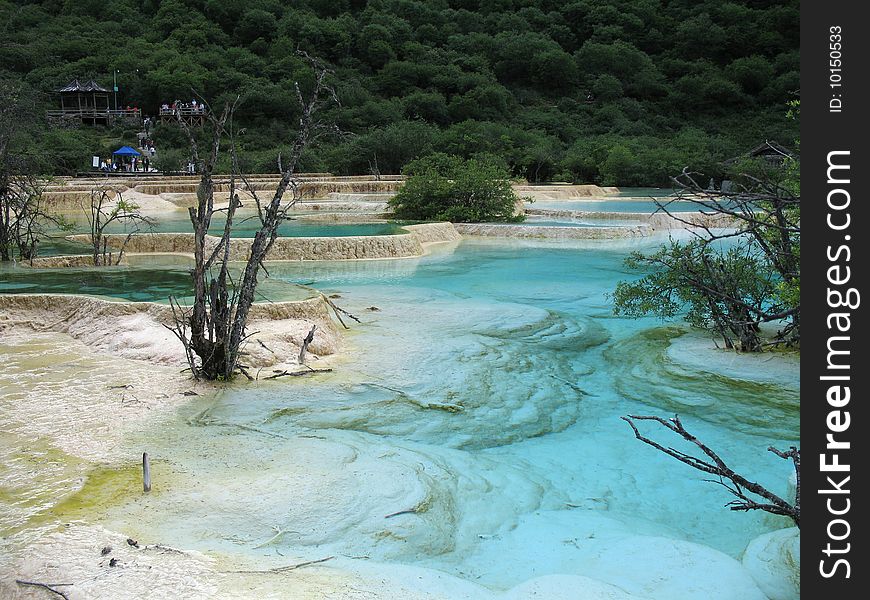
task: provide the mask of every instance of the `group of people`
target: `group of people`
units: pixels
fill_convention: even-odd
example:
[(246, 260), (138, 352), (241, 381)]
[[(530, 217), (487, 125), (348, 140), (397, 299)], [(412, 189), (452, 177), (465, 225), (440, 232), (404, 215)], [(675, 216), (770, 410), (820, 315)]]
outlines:
[(105, 172), (137, 172), (141, 171), (146, 172), (151, 171), (150, 158), (146, 153), (140, 157), (132, 156), (129, 161), (121, 160), (118, 161), (107, 159), (103, 161), (100, 167), (100, 171)]
[(181, 102), (179, 99), (170, 104), (164, 103), (161, 107), (161, 112), (163, 113), (171, 111), (173, 112), (179, 109), (185, 112), (191, 112), (200, 114), (205, 112), (205, 104), (202, 102), (198, 102), (195, 98), (188, 103)]
[(152, 170), (152, 159), (156, 156), (156, 151), (153, 139), (150, 136), (150, 123), (146, 121), (144, 131), (137, 133), (138, 141), (139, 156), (132, 155), (121, 155), (115, 156), (111, 159), (106, 159), (100, 162), (99, 170), (105, 172), (148, 172)]
[(156, 155), (156, 150), (154, 145), (154, 141), (148, 136), (148, 131), (138, 133), (138, 142), (140, 151), (142, 151), (143, 155), (152, 157)]

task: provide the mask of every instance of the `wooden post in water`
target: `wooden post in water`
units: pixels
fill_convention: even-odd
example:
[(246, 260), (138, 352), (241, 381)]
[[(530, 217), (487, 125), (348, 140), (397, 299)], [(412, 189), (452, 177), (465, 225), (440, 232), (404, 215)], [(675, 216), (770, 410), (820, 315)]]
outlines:
[(143, 473), (143, 484), (144, 492), (150, 492), (151, 488), (151, 483), (150, 462), (149, 457), (147, 452), (144, 452), (142, 457)]

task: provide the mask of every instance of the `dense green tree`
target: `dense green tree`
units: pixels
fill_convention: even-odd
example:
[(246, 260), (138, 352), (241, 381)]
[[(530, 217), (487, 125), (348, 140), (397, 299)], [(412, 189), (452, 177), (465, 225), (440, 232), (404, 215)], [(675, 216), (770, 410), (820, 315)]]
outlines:
[[(798, 128), (782, 117), (782, 104), (795, 98), (799, 85), (798, 0), (775, 2), (711, 1), (662, 3), (655, 0), (488, 0), (484, 2), (457, 0), (307, 0), (291, 3), (271, 0), (119, 0), (113, 2), (42, 0), (27, 2), (0, 0), (0, 75), (23, 81), (41, 94), (36, 103), (40, 111), (58, 105), (52, 90), (74, 78), (92, 78), (109, 87), (117, 70), (119, 104), (136, 104), (152, 115), (163, 102), (191, 98), (194, 92), (219, 102), (240, 92), (247, 100), (236, 117), (255, 153), (278, 150), (292, 129), (293, 82), (307, 78), (295, 52), (298, 47), (331, 61), (343, 102), (334, 119), (352, 135), (318, 150), (318, 161), (337, 172), (366, 167), (368, 160), (353, 156), (361, 139), (382, 137), (380, 130), (417, 119), (433, 127), (423, 142), (468, 157), (480, 152), (497, 152), (514, 174), (534, 178), (532, 162), (519, 146), (530, 142), (538, 156), (555, 155), (556, 166), (536, 170), (546, 178), (567, 170), (580, 181), (589, 173), (602, 182), (602, 167), (609, 177), (660, 185), (668, 182), (665, 168), (682, 155), (677, 137), (686, 127), (700, 132), (734, 155), (766, 139), (793, 140)], [(50, 142), (72, 151), (77, 145), (83, 153), (55, 164), (84, 164), (98, 147), (120, 141), (112, 132), (61, 132), (36, 138), (33, 143), (45, 150)], [(582, 144), (619, 145), (633, 157), (632, 168), (618, 168), (619, 149), (604, 166), (610, 147), (591, 158), (577, 155)], [(469, 121), (490, 123), (469, 132), (470, 140), (457, 140), (455, 127)], [(558, 140), (555, 151), (523, 138), (521, 131)], [(397, 156), (421, 155), (404, 149)]]
[(448, 107), (443, 95), (436, 92), (426, 92), (419, 91), (411, 93), (403, 99), (404, 116), (410, 120), (419, 119), (432, 123), (443, 125), (449, 122)]
[(389, 201), (397, 218), (417, 220), (436, 220), (458, 222), (515, 221), (522, 219), (515, 214), (518, 198), (511, 187), (507, 171), (502, 164), (490, 157), (468, 159), (440, 153), (436, 153), (409, 163), (402, 172), (409, 177), (399, 193)]
[(711, 331), (722, 337), (726, 348), (734, 348), (744, 352), (758, 352), (762, 347), (758, 318), (773, 306), (776, 313), (781, 307), (775, 304), (777, 284), (775, 273), (764, 261), (752, 244), (742, 243), (723, 251), (716, 251), (700, 240), (688, 243), (673, 243), (652, 254), (634, 253), (626, 260), (626, 265), (632, 270), (652, 270), (649, 274), (637, 280), (619, 282), (613, 296), (615, 314), (636, 317), (650, 314), (667, 319), (682, 317), (691, 325)]
[(369, 133), (355, 137), (348, 146), (344, 161), (344, 167), (348, 172), (365, 173), (376, 163), (380, 172), (386, 174), (398, 174), (404, 165), (431, 151), (437, 132), (436, 127), (417, 121), (400, 121), (384, 128), (374, 130)]

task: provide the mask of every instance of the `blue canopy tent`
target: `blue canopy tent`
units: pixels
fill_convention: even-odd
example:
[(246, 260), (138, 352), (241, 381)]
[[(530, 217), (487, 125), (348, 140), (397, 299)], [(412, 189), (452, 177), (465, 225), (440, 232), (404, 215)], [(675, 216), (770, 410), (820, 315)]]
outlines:
[(141, 156), (141, 153), (134, 149), (128, 146), (124, 146), (113, 152), (113, 155), (122, 156)]
[(129, 146), (123, 146), (114, 152), (113, 153), (113, 157), (117, 158), (120, 165), (124, 166), (127, 171), (137, 170), (136, 162), (136, 157), (141, 157), (141, 153)]

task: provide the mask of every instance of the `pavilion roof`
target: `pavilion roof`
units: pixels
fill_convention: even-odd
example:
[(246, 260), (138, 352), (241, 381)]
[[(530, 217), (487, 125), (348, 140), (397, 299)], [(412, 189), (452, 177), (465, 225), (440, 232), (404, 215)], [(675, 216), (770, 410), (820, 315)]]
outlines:
[(71, 81), (65, 86), (55, 90), (62, 93), (77, 92), (109, 92), (109, 90), (103, 87), (91, 79), (83, 83), (77, 78)]

